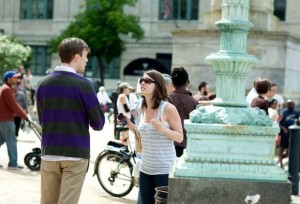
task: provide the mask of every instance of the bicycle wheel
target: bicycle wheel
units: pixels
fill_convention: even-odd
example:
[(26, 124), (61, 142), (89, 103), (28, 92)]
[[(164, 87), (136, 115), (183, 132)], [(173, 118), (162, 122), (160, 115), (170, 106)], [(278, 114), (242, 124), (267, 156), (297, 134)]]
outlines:
[(134, 185), (134, 181), (132, 176), (132, 172), (133, 168), (132, 163), (128, 160), (123, 159), (124, 155), (120, 153), (114, 152), (106, 152), (97, 159), (96, 166), (96, 172), (99, 183), (106, 192), (115, 197), (122, 197), (128, 194), (132, 189)]

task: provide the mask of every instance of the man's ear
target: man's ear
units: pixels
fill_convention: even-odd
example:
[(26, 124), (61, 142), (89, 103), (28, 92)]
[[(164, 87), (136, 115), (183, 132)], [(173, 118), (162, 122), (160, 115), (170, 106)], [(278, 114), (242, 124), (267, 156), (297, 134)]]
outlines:
[(80, 55), (79, 54), (75, 54), (73, 59), (77, 62), (80, 58)]

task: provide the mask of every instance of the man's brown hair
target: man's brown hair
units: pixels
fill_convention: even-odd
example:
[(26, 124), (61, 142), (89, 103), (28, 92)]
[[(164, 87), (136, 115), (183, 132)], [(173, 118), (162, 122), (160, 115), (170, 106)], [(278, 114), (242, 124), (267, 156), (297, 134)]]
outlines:
[(67, 38), (62, 41), (59, 45), (58, 50), (60, 58), (62, 63), (70, 63), (76, 54), (82, 55), (83, 50), (87, 50), (89, 54), (90, 50), (86, 42), (81, 39), (73, 37), (74, 38)]
[(272, 84), (270, 80), (266, 79), (260, 79), (260, 78), (256, 80), (255, 83), (255, 88), (257, 93), (260, 94), (266, 94), (269, 90), (270, 92), (271, 86)]

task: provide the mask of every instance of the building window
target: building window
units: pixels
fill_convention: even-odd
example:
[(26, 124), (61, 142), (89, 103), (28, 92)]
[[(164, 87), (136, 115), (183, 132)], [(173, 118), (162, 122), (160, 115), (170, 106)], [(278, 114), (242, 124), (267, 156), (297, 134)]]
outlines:
[(47, 46), (31, 46), (32, 51), (32, 55), (29, 68), (32, 72), (33, 75), (45, 75), (47, 70), (51, 68), (51, 57), (50, 48), (49, 50)]
[[(115, 58), (105, 67), (104, 74), (104, 78), (107, 78), (116, 79), (120, 78), (120, 58)], [(88, 60), (87, 67), (86, 65), (85, 72), (85, 76), (91, 78), (99, 78), (100, 76), (99, 64), (96, 56), (90, 56)]]
[(53, 17), (53, 0), (21, 0), (20, 5), (20, 19), (52, 19)]
[[(199, 0), (160, 0), (159, 7), (159, 19), (162, 20), (198, 20), (199, 4)], [(169, 10), (170, 12), (167, 11)]]
[(286, 7), (286, 0), (274, 0), (274, 15), (278, 17), (280, 20), (281, 21), (285, 21)]

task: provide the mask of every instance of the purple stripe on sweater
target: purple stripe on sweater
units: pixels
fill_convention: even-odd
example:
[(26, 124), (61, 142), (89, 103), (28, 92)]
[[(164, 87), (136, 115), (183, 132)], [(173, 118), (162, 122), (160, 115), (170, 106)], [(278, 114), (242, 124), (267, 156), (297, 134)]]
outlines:
[(40, 93), (39, 96), (41, 98), (62, 98), (74, 98), (74, 99), (78, 98), (78, 92), (81, 92), (81, 90), (77, 88), (69, 86), (70, 87), (64, 86), (42, 86), (41, 88), (40, 86), (39, 93)]
[(81, 90), (78, 88), (73, 87), (57, 86), (44, 86), (40, 87), (39, 92), (37, 99), (39, 101), (43, 98), (67, 98), (71, 99), (84, 100), (84, 103), (87, 109), (91, 109), (97, 107), (99, 104), (95, 93), (94, 92), (88, 93), (90, 94), (85, 93)]
[(88, 116), (85, 112), (75, 111), (69, 110), (71, 111), (65, 110), (43, 110), (43, 115), (42, 122), (72, 122), (88, 124)]
[(90, 148), (90, 137), (86, 136), (75, 136), (63, 134), (44, 134), (42, 138), (42, 146), (47, 145), (63, 146), (85, 148)]

